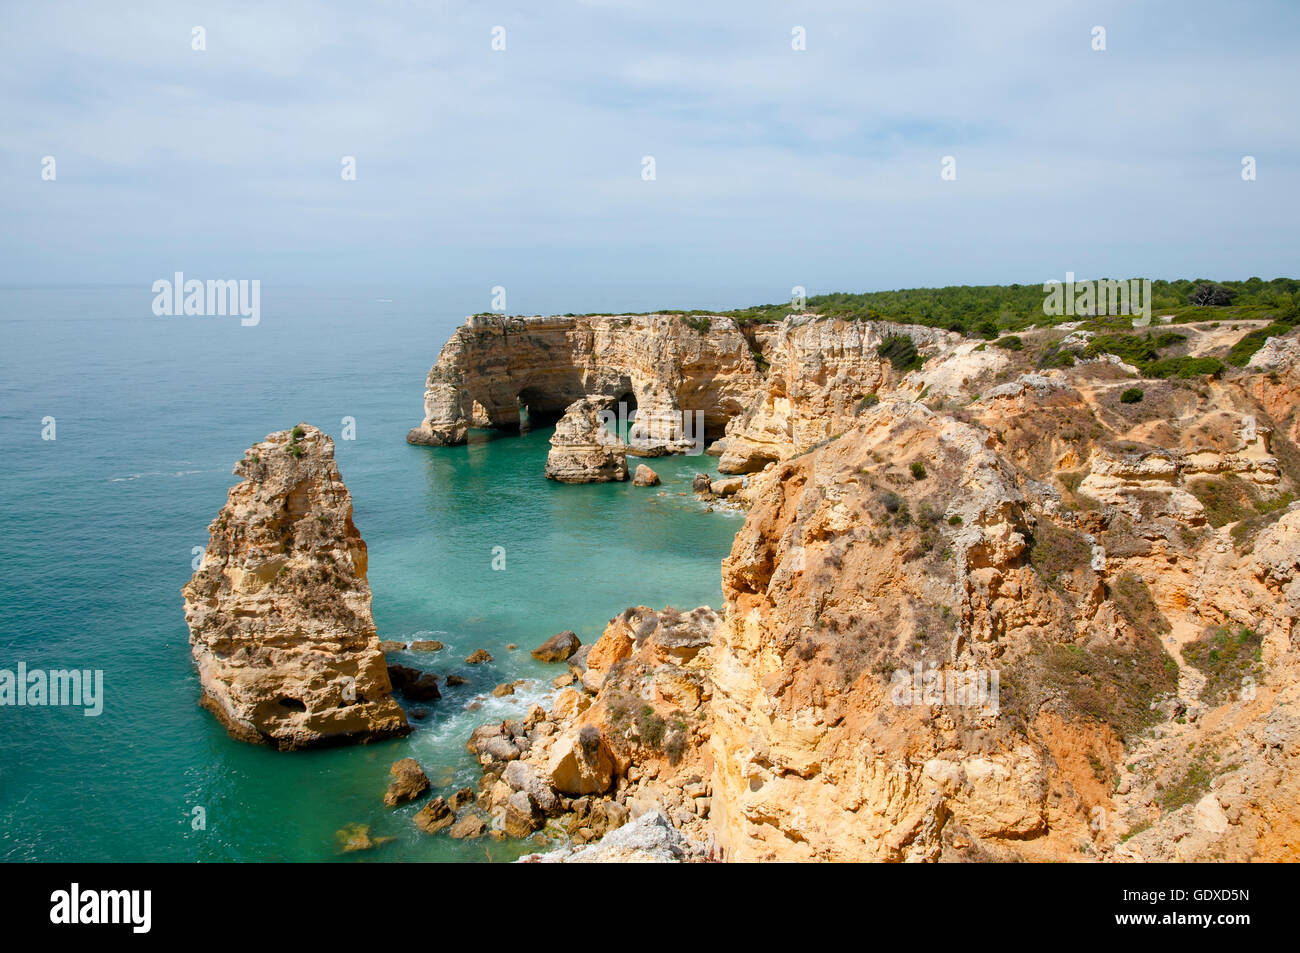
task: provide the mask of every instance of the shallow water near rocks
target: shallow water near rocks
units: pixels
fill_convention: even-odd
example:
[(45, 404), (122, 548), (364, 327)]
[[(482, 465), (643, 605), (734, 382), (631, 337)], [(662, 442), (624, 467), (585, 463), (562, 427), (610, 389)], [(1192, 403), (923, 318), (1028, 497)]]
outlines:
[[(236, 318), (159, 318), (151, 314), (148, 288), (0, 289), (0, 438), (0, 667), (103, 669), (105, 705), (99, 718), (75, 708), (0, 708), (0, 858), (7, 860), (284, 860), (288, 861), (509, 860), (537, 845), (424, 835), (410, 821), (419, 803), (390, 811), (381, 804), (390, 763), (408, 755), (420, 760), (438, 793), (477, 783), (478, 770), (463, 744), (476, 724), (524, 713), (565, 667), (534, 662), (527, 651), (564, 628), (594, 642), (608, 619), (629, 605), (720, 606), (720, 565), (741, 522), (736, 514), (706, 512), (688, 491), (694, 472), (717, 474), (713, 457), (649, 459), (664, 486), (562, 486), (542, 478), (549, 428), (517, 437), (475, 433), (468, 446), (440, 449), (408, 446), (403, 435), (420, 419), (424, 376), (462, 312), (429, 313), (426, 296), (263, 290), (262, 324), (244, 329)], [(200, 707), (179, 590), (234, 477), (230, 470), (248, 445), (300, 421), (315, 423), (334, 438), (339, 469), (354, 498), (356, 524), (367, 542), (375, 621), (383, 640), (437, 639), (447, 647), (438, 653), (400, 653), (394, 660), (469, 680), (448, 690), (408, 739), (314, 752), (282, 753), (232, 740)], [(372, 837), (394, 839), (371, 850), (341, 855), (334, 834), (349, 824), (370, 824)], [(532, 678), (513, 698), (491, 698), (496, 683)], [(463, 659), (479, 647), (495, 656), (489, 664), (470, 667)], [(56, 440), (40, 439), (45, 416), (56, 417)], [(340, 440), (345, 416), (356, 419), (356, 440)], [(495, 546), (505, 547), (506, 570), (491, 569)]]

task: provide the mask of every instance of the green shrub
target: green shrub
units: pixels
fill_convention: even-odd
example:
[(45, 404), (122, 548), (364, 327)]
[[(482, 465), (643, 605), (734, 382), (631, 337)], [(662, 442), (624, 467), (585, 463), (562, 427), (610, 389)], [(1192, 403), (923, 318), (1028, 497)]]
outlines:
[(900, 372), (906, 372), (921, 367), (923, 363), (915, 344), (910, 337), (903, 335), (894, 335), (885, 338), (879, 346), (877, 350), (880, 357), (888, 359), (893, 367)]
[(1245, 519), (1254, 514), (1250, 492), (1240, 478), (1233, 476), (1195, 480), (1187, 483), (1187, 490), (1200, 501), (1205, 510), (1207, 521), (1216, 528)]
[(302, 439), (305, 435), (305, 431), (303, 427), (299, 425), (297, 425), (292, 428), (291, 435), (292, 440), (295, 441)]
[(649, 705), (643, 705), (637, 715), (636, 722), (641, 742), (651, 748), (656, 749), (660, 748), (664, 738), (666, 726), (665, 720), (655, 713), (654, 709)]
[(1198, 800), (1208, 790), (1214, 775), (1213, 770), (1203, 755), (1194, 760), (1179, 780), (1158, 792), (1155, 800), (1163, 812), (1170, 812)]
[(912, 477), (917, 481), (925, 479), (927, 475), (927, 471), (923, 463), (919, 461), (913, 461), (909, 467)]
[(1023, 349), (1023, 341), (1019, 336), (1009, 335), (1000, 338), (993, 342), (994, 346), (1013, 351), (1019, 351)]
[(1215, 357), (1178, 357), (1164, 359), (1153, 362), (1141, 368), (1146, 376), (1164, 379), (1170, 378), (1189, 379), (1200, 376), (1217, 376), (1223, 373), (1224, 363)]
[(1131, 404), (1141, 402), (1144, 396), (1143, 390), (1138, 387), (1131, 387), (1124, 390), (1121, 394), (1120, 401), (1125, 404)]
[(1181, 649), (1184, 660), (1205, 675), (1206, 683), (1201, 698), (1209, 704), (1218, 704), (1228, 699), (1231, 693), (1240, 689), (1244, 678), (1260, 676), (1262, 669), (1262, 636), (1250, 628), (1241, 627), (1235, 636), (1227, 626), (1221, 626), (1202, 634), (1196, 641), (1185, 644)]

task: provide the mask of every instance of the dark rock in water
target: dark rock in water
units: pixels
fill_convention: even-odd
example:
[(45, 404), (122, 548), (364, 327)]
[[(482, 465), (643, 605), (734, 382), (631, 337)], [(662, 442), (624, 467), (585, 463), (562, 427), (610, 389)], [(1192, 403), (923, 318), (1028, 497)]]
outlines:
[(457, 791), (450, 797), (449, 802), (451, 809), (457, 811), (470, 803), (474, 800), (474, 790), (470, 787), (463, 787)]
[(466, 684), (466, 679), (456, 674), (450, 674), (446, 676), (446, 684), (449, 688)]
[(697, 473), (692, 482), (692, 491), (696, 493), (707, 494), (711, 494), (711, 479), (707, 474)]
[(417, 721), (421, 721), (427, 718), (430, 713), (428, 709), (420, 707), (413, 708), (408, 711), (408, 717)]
[(540, 646), (532, 651), (531, 655), (540, 661), (547, 662), (559, 662), (567, 660), (575, 654), (582, 644), (576, 634), (569, 629), (553, 636)]
[(409, 666), (397, 665), (388, 665), (389, 676), (394, 688), (413, 701), (432, 701), (441, 698), (435, 674), (422, 672)]
[(419, 828), (427, 833), (434, 833), (452, 825), (455, 819), (454, 814), (443, 797), (439, 796), (431, 801), (415, 815), (414, 822)]
[(484, 649), (478, 649), (464, 660), (469, 664), (479, 664), (492, 661), (493, 657)]
[(404, 758), (394, 763), (390, 768), (391, 781), (384, 797), (384, 803), (391, 808), (417, 799), (430, 789), (430, 782), (418, 763), (412, 758)]

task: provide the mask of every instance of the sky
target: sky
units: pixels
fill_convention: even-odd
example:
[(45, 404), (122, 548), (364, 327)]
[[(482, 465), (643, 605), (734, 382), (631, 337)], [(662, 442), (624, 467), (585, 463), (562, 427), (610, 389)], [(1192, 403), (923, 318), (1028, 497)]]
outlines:
[[(149, 284), (180, 270), (188, 277), (385, 288), (420, 286), (489, 308), (492, 287), (506, 287), (512, 314), (544, 301), (559, 309), (732, 307), (787, 300), (796, 284), (812, 293), (1103, 276), (1265, 278), (1300, 274), (1299, 2), (713, 2), (414, 2), (81, 2), (0, 0), (0, 284)], [(1243, 156), (1255, 157), (1256, 179), (1242, 179)], [(356, 179), (343, 178), (344, 156), (355, 157)], [(942, 178), (944, 157), (955, 159), (955, 178)], [(1105, 28), (1105, 50), (1095, 50), (1095, 27)], [(654, 179), (644, 177), (643, 157), (654, 157)]]

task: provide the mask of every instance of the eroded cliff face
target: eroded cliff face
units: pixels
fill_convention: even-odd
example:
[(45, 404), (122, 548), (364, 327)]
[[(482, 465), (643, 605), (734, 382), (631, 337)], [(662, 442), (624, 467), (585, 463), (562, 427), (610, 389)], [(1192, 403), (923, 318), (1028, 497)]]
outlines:
[[(698, 843), (715, 836), (722, 856), (738, 860), (1036, 860), (1299, 859), (1300, 731), (1300, 503), (1300, 389), (1293, 337), (1271, 341), (1246, 371), (1184, 380), (1147, 380), (1112, 356), (1085, 357), (1083, 333), (1024, 331), (1024, 354), (931, 329), (800, 316), (744, 331), (765, 375), (727, 427), (720, 469), (750, 474), (733, 495), (752, 509), (723, 568), (725, 605), (695, 626), (713, 633), (683, 664), (663, 654), (664, 616), (642, 606), (611, 622), (604, 636), (574, 667), (579, 679), (526, 724), (488, 728), (488, 744), (516, 751), (554, 794), (558, 814), (576, 804), (585, 840), (634, 813), (657, 810)], [(534, 774), (519, 768), (484, 795), (498, 807), (527, 802)], [(880, 349), (890, 338), (910, 340), (920, 360), (895, 363)], [(1185, 325), (1197, 354), (1232, 342)], [(1066, 343), (1077, 350), (1073, 366), (1038, 370)], [(671, 754), (644, 741), (666, 725), (676, 725)], [(535, 810), (523, 833), (544, 823)]]
[(193, 653), (202, 689), (201, 703), (216, 715), (235, 737), (287, 749), (391, 737), (410, 730), (404, 713), (394, 698), (372, 617), (366, 546), (352, 520), (352, 501), (333, 458), (333, 441), (318, 429), (304, 424), (272, 434), (248, 450), (233, 471), (244, 480), (230, 489), (227, 502), (209, 528), (210, 540), (199, 568), (182, 590)]
[[(934, 375), (937, 382), (964, 384), (965, 379), (1006, 363), (998, 352), (974, 352), (979, 343), (943, 330), (878, 322), (857, 322), (801, 314), (755, 333), (769, 368), (762, 391), (727, 428), (725, 448), (717, 465), (722, 473), (748, 473), (760, 470), (768, 463), (788, 459), (845, 430), (868, 395), (884, 395), (912, 383), (911, 396), (925, 390), (929, 381), (895, 368), (878, 350), (888, 337), (905, 337), (913, 343), (922, 359), (941, 355), (948, 376)], [(964, 375), (950, 369), (964, 367)]]
[[(533, 422), (557, 420), (570, 404), (588, 395), (602, 395), (635, 404), (637, 429), (630, 439), (645, 453), (686, 451), (707, 435), (720, 436), (729, 419), (747, 405), (763, 379), (749, 344), (731, 318), (693, 318), (689, 325), (676, 315), (651, 315), (530, 317), (474, 316), (457, 329), (440, 354), (427, 379), (424, 421), (407, 435), (411, 443), (445, 445), (463, 442), (470, 427), (518, 428), (522, 405)], [(696, 412), (700, 413), (705, 433), (695, 433)]]
[[(1084, 368), (1022, 377), (949, 414), (888, 398), (833, 441), (756, 477), (754, 506), (723, 569), (726, 612), (712, 651), (712, 823), (730, 859), (913, 860), (1022, 859), (1296, 859), (1297, 708), (1296, 565), (1300, 509), (1285, 507), (1295, 481), (1282, 473), (1251, 394), (1254, 382), (1150, 384), (1143, 408), (1119, 404), (1120, 381)], [(997, 674), (997, 705), (979, 692), (957, 705), (935, 685), (989, 685)], [(1280, 508), (1234, 512), (1238, 494)]]

